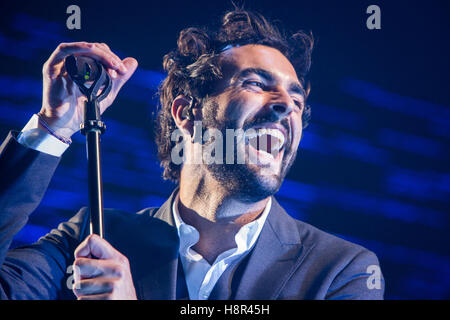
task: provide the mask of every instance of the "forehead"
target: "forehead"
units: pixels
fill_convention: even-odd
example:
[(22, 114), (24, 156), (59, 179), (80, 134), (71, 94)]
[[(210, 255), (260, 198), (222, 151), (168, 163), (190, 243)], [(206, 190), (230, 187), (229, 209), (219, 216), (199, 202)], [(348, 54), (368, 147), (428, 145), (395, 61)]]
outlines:
[(221, 54), (224, 70), (224, 76), (231, 76), (240, 70), (249, 68), (262, 69), (269, 71), (278, 77), (282, 81), (295, 82), (299, 82), (294, 68), (288, 59), (278, 50), (274, 48), (262, 45), (257, 45), (251, 44), (238, 47), (234, 47), (225, 51)]

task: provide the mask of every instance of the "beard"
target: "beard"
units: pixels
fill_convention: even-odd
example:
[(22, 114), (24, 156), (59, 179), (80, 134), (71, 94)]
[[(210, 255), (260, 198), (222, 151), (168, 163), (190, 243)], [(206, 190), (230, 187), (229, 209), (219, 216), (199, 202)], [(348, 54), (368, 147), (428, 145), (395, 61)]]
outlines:
[[(250, 164), (248, 160), (248, 146), (245, 142), (245, 159), (244, 163), (238, 163), (238, 138), (235, 136), (233, 140), (234, 146), (234, 162), (228, 163), (223, 159), (219, 163), (203, 164), (209, 174), (227, 190), (228, 195), (244, 203), (253, 203), (264, 199), (277, 193), (281, 186), (287, 174), (295, 161), (296, 155), (296, 149), (294, 150), (292, 144), (292, 137), (285, 144), (280, 166), (278, 172), (273, 172), (264, 174), (264, 166)], [(218, 107), (215, 102), (211, 102), (204, 110), (203, 117), (202, 126), (205, 131), (212, 128), (221, 132), (225, 138), (227, 129), (239, 129), (236, 123), (228, 122), (221, 123), (217, 121), (214, 110)], [(266, 122), (275, 122), (274, 115), (266, 115), (256, 118), (247, 120), (241, 129), (246, 130), (257, 124)], [(290, 133), (288, 121), (286, 119), (280, 122)], [(226, 154), (226, 145), (224, 142), (222, 155)]]

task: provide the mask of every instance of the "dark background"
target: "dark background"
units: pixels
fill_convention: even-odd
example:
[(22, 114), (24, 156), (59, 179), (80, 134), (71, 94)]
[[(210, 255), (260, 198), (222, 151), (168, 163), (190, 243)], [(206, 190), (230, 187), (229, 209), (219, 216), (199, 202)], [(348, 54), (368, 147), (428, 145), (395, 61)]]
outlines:
[[(288, 31), (311, 30), (317, 40), (310, 77), (312, 92), (309, 101), (312, 107), (312, 124), (305, 130), (296, 162), (277, 197), (291, 215), (329, 232), (367, 247), (378, 255), (386, 279), (386, 299), (450, 299), (449, 209), (450, 195), (449, 144), (450, 140), (449, 57), (450, 1), (275, 1), (245, 1), (245, 8), (256, 10), (285, 25)], [(76, 41), (105, 42), (122, 57), (133, 56), (139, 61), (139, 69), (104, 116), (108, 129), (102, 140), (105, 206), (132, 211), (162, 204), (175, 186), (162, 180), (153, 139), (153, 120), (157, 102), (156, 89), (163, 76), (161, 65), (163, 55), (175, 47), (179, 31), (185, 27), (216, 23), (223, 12), (232, 8), (231, 1), (129, 1), (3, 1), (0, 7), (0, 136), (5, 137), (10, 129), (20, 130), (32, 115), (39, 111), (41, 102), (41, 67), (58, 43)], [(86, 166), (84, 136), (76, 134), (72, 145), (65, 154), (40, 207), (31, 215), (29, 223), (16, 237), (13, 247), (34, 241), (87, 204)], [(81, 7), (81, 30), (68, 30), (66, 9), (71, 3)], [(368, 30), (366, 8), (374, 3), (381, 8), (381, 30)]]

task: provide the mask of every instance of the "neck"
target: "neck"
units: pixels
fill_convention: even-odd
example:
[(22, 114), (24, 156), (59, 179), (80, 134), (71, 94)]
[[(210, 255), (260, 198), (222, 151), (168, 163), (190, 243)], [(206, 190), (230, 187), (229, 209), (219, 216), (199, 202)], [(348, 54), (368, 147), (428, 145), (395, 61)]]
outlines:
[(206, 172), (200, 172), (202, 169), (198, 168), (191, 168), (190, 172), (182, 171), (180, 182), (180, 201), (183, 209), (190, 211), (189, 214), (194, 214), (212, 223), (223, 224), (236, 224), (240, 227), (254, 220), (264, 209), (270, 197), (254, 202), (242, 202), (225, 188)]
[(253, 221), (262, 213), (268, 202), (269, 198), (253, 203), (244, 203), (238, 200), (209, 175), (205, 173), (199, 168), (189, 168), (184, 167), (181, 173), (178, 210), (183, 221), (197, 229), (200, 235), (199, 241), (193, 248), (200, 254), (211, 264), (219, 254), (236, 246), (234, 238), (236, 234), (242, 226)]

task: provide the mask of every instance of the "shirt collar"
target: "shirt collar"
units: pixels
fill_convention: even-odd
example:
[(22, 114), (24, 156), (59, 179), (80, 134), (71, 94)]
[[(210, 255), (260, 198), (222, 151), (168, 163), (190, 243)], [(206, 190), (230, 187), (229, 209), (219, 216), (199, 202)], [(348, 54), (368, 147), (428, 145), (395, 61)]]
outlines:
[[(172, 210), (175, 223), (180, 240), (180, 255), (187, 256), (194, 260), (198, 260), (202, 258), (199, 254), (190, 248), (197, 243), (199, 239), (199, 235), (198, 230), (194, 227), (185, 223), (181, 217), (178, 210), (179, 196), (179, 192), (178, 192), (172, 206)], [(255, 243), (261, 231), (272, 205), (272, 199), (271, 196), (263, 212), (258, 218), (242, 227), (235, 236), (235, 240), (237, 245), (237, 249), (238, 253), (242, 253), (251, 249)]]

